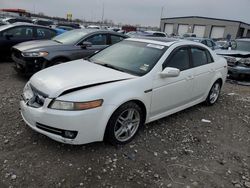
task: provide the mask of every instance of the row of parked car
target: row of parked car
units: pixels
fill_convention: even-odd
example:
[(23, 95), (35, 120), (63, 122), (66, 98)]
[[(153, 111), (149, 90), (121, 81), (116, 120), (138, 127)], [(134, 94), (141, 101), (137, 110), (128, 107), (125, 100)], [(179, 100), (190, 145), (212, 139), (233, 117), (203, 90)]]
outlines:
[[(28, 23), (16, 23), (5, 25), (0, 27), (0, 51), (1, 49), (0, 59), (8, 58), (12, 57), (15, 62), (16, 70), (26, 75), (31, 75), (40, 70), (54, 65), (72, 60), (88, 57), (95, 53), (128, 37), (137, 38), (145, 37), (168, 38), (166, 33), (155, 31), (131, 32), (126, 35), (113, 31), (98, 29), (75, 29), (61, 34), (51, 28), (39, 25), (36, 25)], [(250, 39), (238, 39), (234, 41), (225, 42), (227, 45), (225, 50), (225, 43), (219, 45), (211, 39), (207, 38), (189, 37), (176, 40), (188, 40), (204, 44), (213, 50), (218, 54), (223, 56), (227, 59), (229, 68), (229, 76), (236, 78), (240, 78), (249, 77), (250, 73)]]

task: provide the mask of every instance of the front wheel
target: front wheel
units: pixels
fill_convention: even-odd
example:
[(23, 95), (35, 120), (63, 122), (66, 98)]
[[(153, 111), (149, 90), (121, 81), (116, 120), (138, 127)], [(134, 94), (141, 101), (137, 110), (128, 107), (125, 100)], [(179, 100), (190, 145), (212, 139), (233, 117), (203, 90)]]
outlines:
[(125, 144), (131, 141), (135, 136), (138, 131), (139, 127), (143, 124), (143, 113), (141, 109), (136, 103), (132, 102), (128, 102), (119, 107), (113, 114), (110, 119), (107, 126), (105, 133), (105, 140), (106, 140), (112, 144), (117, 145)]
[(221, 83), (218, 81), (217, 81), (213, 84), (212, 88), (211, 88), (209, 93), (206, 99), (206, 104), (211, 106), (211, 105), (215, 104), (219, 97), (221, 90)]

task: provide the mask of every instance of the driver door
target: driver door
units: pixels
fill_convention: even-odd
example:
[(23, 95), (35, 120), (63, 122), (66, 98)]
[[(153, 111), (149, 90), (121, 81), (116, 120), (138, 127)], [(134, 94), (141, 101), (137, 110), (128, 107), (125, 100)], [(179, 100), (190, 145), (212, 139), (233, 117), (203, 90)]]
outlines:
[(192, 101), (192, 93), (194, 86), (193, 74), (193, 70), (191, 69), (189, 47), (182, 47), (174, 50), (167, 59), (163, 65), (163, 69), (169, 67), (178, 68), (180, 71), (180, 75), (176, 77), (167, 77), (163, 78), (158, 75), (157, 74), (153, 82), (153, 89), (151, 109), (151, 117), (156, 118), (160, 116), (163, 116), (169, 112), (169, 114), (176, 110), (178, 111), (178, 108), (184, 106)]
[[(76, 53), (75, 54), (75, 55), (77, 58), (78, 59), (84, 58), (90, 56), (95, 53), (96, 53), (101, 50), (107, 47), (108, 45), (108, 36), (105, 34), (96, 34), (94, 35), (89, 37), (78, 44), (77, 47), (79, 51)], [(81, 44), (84, 42), (88, 42), (92, 44), (92, 46), (91, 47), (83, 48), (82, 49)]]

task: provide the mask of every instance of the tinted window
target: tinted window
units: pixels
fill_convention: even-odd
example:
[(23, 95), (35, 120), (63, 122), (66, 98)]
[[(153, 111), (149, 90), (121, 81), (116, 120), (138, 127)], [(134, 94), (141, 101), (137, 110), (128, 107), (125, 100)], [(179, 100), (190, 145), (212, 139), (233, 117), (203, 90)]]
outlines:
[(207, 59), (208, 63), (210, 63), (214, 62), (214, 61), (209, 51), (207, 49), (206, 51)]
[(170, 67), (177, 68), (182, 71), (188, 69), (190, 67), (189, 64), (189, 53), (187, 48), (182, 48), (180, 49), (175, 52), (174, 53), (170, 60), (167, 62), (166, 67)]
[(112, 35), (111, 36), (111, 44), (114, 44), (119, 42), (123, 40), (124, 38), (120, 36)]
[(192, 56), (193, 66), (195, 67), (207, 64), (208, 63), (207, 59), (206, 50), (201, 49), (197, 48), (191, 48), (191, 52)]
[(160, 37), (166, 37), (166, 35), (162, 33), (154, 33), (153, 36)]
[(107, 43), (107, 36), (103, 34), (97, 34), (99, 35), (95, 35), (87, 39), (86, 41), (92, 43), (92, 45), (106, 45)]
[(8, 35), (14, 36), (12, 37), (14, 38), (32, 38), (33, 36), (33, 28), (31, 27), (16, 27), (14, 28), (8, 29), (8, 30), (3, 32), (3, 36)]
[(205, 45), (207, 45), (207, 41), (206, 40), (202, 40), (201, 43)]
[(213, 45), (212, 41), (208, 40), (207, 41), (207, 46), (211, 48), (213, 47)]
[(55, 32), (49, 29), (43, 28), (37, 28), (37, 36), (40, 38), (45, 38), (49, 39), (55, 36), (57, 34)]

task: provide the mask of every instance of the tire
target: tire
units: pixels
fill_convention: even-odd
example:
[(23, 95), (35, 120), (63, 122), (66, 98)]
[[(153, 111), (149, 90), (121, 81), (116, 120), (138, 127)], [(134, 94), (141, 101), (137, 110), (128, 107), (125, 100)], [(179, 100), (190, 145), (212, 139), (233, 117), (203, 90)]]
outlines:
[(144, 124), (144, 115), (141, 108), (135, 103), (133, 102), (127, 102), (118, 108), (112, 115), (107, 125), (105, 133), (105, 141), (107, 141), (113, 145), (122, 145), (127, 143), (131, 141), (135, 137), (138, 132), (139, 128)]
[(220, 81), (216, 81), (213, 85), (211, 89), (210, 90), (205, 102), (208, 106), (214, 105), (217, 101), (219, 97), (221, 90), (221, 85), (222, 85)]

